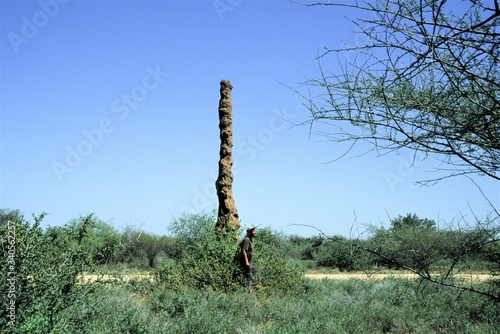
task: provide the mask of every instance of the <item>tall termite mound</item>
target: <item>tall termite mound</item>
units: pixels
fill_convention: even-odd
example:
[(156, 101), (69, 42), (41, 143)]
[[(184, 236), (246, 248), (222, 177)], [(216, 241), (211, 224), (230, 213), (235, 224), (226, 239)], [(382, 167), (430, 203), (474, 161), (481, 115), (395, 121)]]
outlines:
[(232, 149), (233, 144), (232, 133), (232, 103), (231, 94), (232, 86), (228, 80), (222, 80), (220, 83), (219, 120), (220, 138), (220, 154), (218, 176), (216, 183), (216, 188), (218, 200), (218, 217), (216, 227), (216, 231), (237, 231), (240, 226), (239, 218), (232, 191), (233, 176), (232, 169), (233, 164)]

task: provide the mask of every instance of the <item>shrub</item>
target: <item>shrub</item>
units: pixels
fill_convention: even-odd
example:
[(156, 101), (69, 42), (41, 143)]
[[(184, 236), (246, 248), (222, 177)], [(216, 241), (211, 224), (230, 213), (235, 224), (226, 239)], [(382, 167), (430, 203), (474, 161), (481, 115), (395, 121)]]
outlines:
[(326, 242), (326, 238), (322, 236), (316, 236), (309, 239), (306, 248), (305, 246), (303, 250), (301, 253), (301, 259), (306, 260), (315, 260), (316, 257), (323, 244)]
[(80, 303), (82, 296), (92, 291), (92, 285), (82, 285), (78, 284), (79, 273), (92, 267), (90, 261), (92, 254), (87, 254), (82, 246), (87, 232), (93, 226), (92, 214), (83, 219), (80, 225), (67, 227), (67, 243), (70, 247), (55, 249), (52, 243), (54, 237), (50, 234), (44, 233), (40, 226), (44, 214), (34, 218), (34, 223), (27, 222), (22, 215), (2, 210), (0, 217), (0, 246), (2, 250), (0, 257), (0, 267), (2, 272), (7, 273), (10, 280), (4, 279), (0, 281), (0, 290), (10, 292), (1, 294), (0, 305), (0, 328), (9, 329), (14, 323), (8, 324), (8, 320), (14, 322), (16, 333), (50, 333), (53, 329), (60, 316), (60, 312), (69, 307)]
[[(72, 220), (63, 226), (48, 227), (44, 233), (49, 238), (54, 247), (52, 247), (53, 255), (56, 256), (62, 251), (69, 249), (81, 248), (90, 256), (89, 261), (97, 265), (104, 265), (115, 262), (117, 259), (120, 248), (120, 241), (121, 237), (118, 231), (112, 226), (99, 219), (92, 216), (87, 216)], [(79, 235), (81, 230), (84, 225), (86, 225), (84, 235)], [(81, 244), (78, 243), (81, 238)]]
[(228, 292), (238, 289), (241, 283), (241, 272), (235, 261), (237, 247), (233, 235), (216, 232), (215, 227), (216, 217), (214, 211), (210, 214), (184, 215), (180, 219), (175, 219), (169, 227), (169, 231), (173, 233), (177, 240), (177, 245), (179, 251), (177, 269), (170, 265), (168, 269), (164, 268), (156, 272), (163, 285), (174, 286), (179, 286), (181, 281), (183, 286), (193, 287), (197, 289)]
[[(210, 214), (185, 215), (173, 221), (169, 229), (174, 235), (182, 252), (176, 267), (170, 267), (157, 270), (155, 274), (163, 286), (176, 287), (185, 286), (203, 290), (230, 292), (240, 290), (244, 285), (244, 279), (237, 257), (239, 250), (239, 243), (235, 242), (233, 233), (224, 234), (215, 230), (216, 215), (214, 211)], [(282, 236), (267, 229), (260, 229), (254, 241), (256, 250), (253, 261), (258, 270), (253, 281), (255, 287), (266, 294), (278, 291), (285, 292), (291, 292), (303, 283), (303, 272), (284, 255), (287, 254), (286, 244)]]
[(210, 230), (201, 238), (186, 246), (185, 252), (180, 263), (183, 281), (189, 286), (201, 289), (205, 289), (228, 292), (236, 290), (240, 285), (241, 272), (235, 260), (236, 248), (234, 240), (232, 235), (221, 235), (214, 230)]
[(370, 258), (369, 254), (361, 249), (356, 243), (363, 242), (358, 240), (350, 240), (340, 236), (336, 236), (329, 239), (321, 246), (317, 252), (316, 259), (317, 266), (322, 267), (328, 267), (337, 268), (342, 271), (366, 270), (370, 265)]

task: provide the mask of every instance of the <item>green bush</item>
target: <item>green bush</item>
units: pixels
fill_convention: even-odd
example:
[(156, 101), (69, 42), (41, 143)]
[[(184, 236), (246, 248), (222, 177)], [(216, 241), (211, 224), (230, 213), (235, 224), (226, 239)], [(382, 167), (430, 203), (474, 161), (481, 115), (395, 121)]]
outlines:
[[(69, 249), (81, 248), (90, 256), (89, 261), (97, 265), (106, 265), (117, 261), (120, 245), (121, 237), (119, 232), (112, 226), (97, 218), (89, 216), (72, 220), (68, 223), (62, 226), (47, 227), (44, 233), (47, 237), (51, 239), (53, 255), (57, 256), (59, 252)], [(86, 225), (84, 235), (79, 235), (84, 225)], [(81, 244), (78, 243), (81, 238)]]
[[(177, 266), (173, 267), (170, 263), (168, 267), (157, 270), (155, 274), (163, 286), (174, 287), (184, 286), (204, 290), (228, 292), (241, 290), (244, 285), (244, 279), (237, 257), (239, 250), (239, 242), (234, 241), (234, 235), (221, 233), (215, 230), (216, 215), (214, 211), (210, 214), (186, 215), (174, 220), (168, 229), (178, 241), (178, 246), (181, 250)], [(300, 287), (303, 280), (303, 272), (287, 256), (287, 245), (282, 236), (267, 229), (259, 229), (254, 241), (255, 254), (253, 261), (258, 270), (253, 281), (255, 288), (263, 293), (282, 292), (293, 292), (293, 288)]]
[(257, 292), (265, 296), (277, 294), (279, 295), (284, 294), (289, 296), (302, 294), (307, 288), (307, 282), (303, 271), (299, 265), (274, 254), (264, 254), (256, 255), (253, 261), (257, 271), (256, 275), (253, 278), (253, 284)]
[(123, 231), (121, 237), (121, 249), (118, 255), (118, 258), (120, 262), (130, 267), (140, 270), (149, 270), (158, 266), (169, 259), (174, 259), (178, 254), (175, 238), (146, 232), (142, 229), (131, 226), (127, 226)]
[(182, 279), (187, 286), (203, 289), (228, 292), (237, 290), (241, 282), (241, 272), (235, 259), (236, 249), (234, 239), (232, 235), (221, 235), (214, 230), (209, 231), (201, 238), (197, 240), (193, 240), (191, 244), (186, 246), (185, 252), (180, 263), (182, 274)]
[(0, 290), (7, 293), (2, 293), (0, 298), (0, 327), (8, 332), (12, 329), (18, 333), (50, 333), (59, 319), (61, 311), (71, 306), (80, 304), (82, 296), (92, 292), (93, 286), (78, 284), (78, 277), (81, 272), (87, 270), (91, 267), (90, 261), (92, 254), (87, 253), (83, 245), (86, 234), (92, 227), (94, 222), (91, 215), (84, 218), (78, 226), (68, 226), (67, 231), (67, 243), (68, 247), (59, 249), (53, 245), (53, 235), (44, 233), (40, 225), (44, 214), (34, 218), (34, 223), (27, 222), (21, 214), (2, 210), (0, 214), (0, 246), (2, 250), (0, 257), (0, 267), (2, 272), (7, 274), (8, 279), (0, 280)]
[(495, 241), (497, 242), (493, 242), (486, 245), (484, 249), (481, 253), (481, 260), (485, 261), (486, 263), (487, 268), (491, 271), (496, 273), (500, 273), (500, 240)]
[(171, 286), (175, 286), (181, 281), (184, 286), (204, 290), (223, 291), (227, 292), (236, 290), (239, 286), (241, 275), (239, 267), (235, 264), (236, 244), (233, 235), (215, 232), (216, 215), (212, 214), (184, 215), (180, 219), (175, 219), (169, 227), (170, 231), (178, 241), (178, 268), (167, 268), (171, 272), (166, 274), (165, 269), (159, 270), (158, 277), (163, 279), (162, 283)]
[(349, 271), (370, 269), (370, 254), (358, 247), (357, 243), (363, 242), (358, 240), (350, 240), (340, 236), (336, 236), (329, 239), (317, 250), (317, 254), (315, 256), (317, 266), (324, 267), (336, 268), (341, 271)]
[(485, 256), (486, 253), (494, 254), (494, 245), (498, 243), (489, 241), (494, 236), (493, 232), (482, 227), (462, 229), (449, 227), (448, 229), (440, 230), (435, 227), (432, 221), (425, 219), (420, 219), (414, 215), (408, 215), (404, 217), (400, 217), (394, 220), (390, 229), (380, 228), (373, 228), (373, 235), (369, 240), (369, 247), (364, 247), (380, 255), (379, 263), (389, 268), (399, 268), (403, 267), (410, 268), (425, 275), (445, 271), (451, 271), (456, 272), (466, 270), (486, 270), (489, 262)]

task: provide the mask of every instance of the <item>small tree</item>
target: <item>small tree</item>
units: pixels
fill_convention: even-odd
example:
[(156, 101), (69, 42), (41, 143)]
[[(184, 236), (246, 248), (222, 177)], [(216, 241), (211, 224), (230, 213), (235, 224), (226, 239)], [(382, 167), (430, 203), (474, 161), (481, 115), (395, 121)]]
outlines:
[(139, 263), (143, 262), (146, 263), (149, 268), (153, 268), (155, 264), (155, 259), (158, 255), (163, 254), (175, 255), (175, 248), (174, 243), (169, 237), (160, 235), (152, 234), (131, 226), (129, 226), (122, 232), (122, 248), (120, 256), (121, 260), (136, 265), (143, 266)]
[[(484, 226), (477, 228), (458, 229), (451, 227), (441, 230), (435, 228), (432, 220), (420, 219), (415, 215), (408, 215), (391, 220), (391, 228), (387, 229), (382, 227), (372, 228), (373, 236), (368, 240), (368, 244), (356, 243), (358, 247), (381, 258), (379, 263), (390, 268), (405, 269), (413, 272), (428, 281), (439, 284), (477, 293), (496, 301), (500, 301), (500, 291), (493, 278), (489, 287), (478, 287), (471, 285), (466, 285), (455, 278), (460, 274), (471, 275), (477, 261), (481, 259), (481, 253), (499, 243), (499, 235), (495, 229), (489, 229)], [(498, 268), (491, 267), (493, 275), (498, 274)], [(495, 254), (488, 252), (496, 260)]]
[[(93, 264), (104, 265), (116, 260), (119, 253), (121, 237), (118, 231), (112, 226), (99, 219), (92, 216), (89, 226), (86, 230), (84, 238), (82, 240), (81, 248), (85, 250)], [(77, 236), (78, 232), (84, 224), (89, 224), (87, 221), (90, 217), (80, 217), (80, 218), (72, 220), (67, 224), (63, 226), (52, 226), (47, 228), (45, 232), (50, 239), (54, 246), (52, 250), (56, 253), (60, 251), (77, 247)]]
[(427, 219), (421, 219), (415, 214), (408, 214), (405, 216), (400, 216), (396, 218), (391, 220), (391, 230), (394, 231), (402, 230), (406, 228), (414, 228), (418, 230), (430, 230), (436, 228), (436, 224), (433, 220)]
[(138, 244), (144, 251), (147, 257), (150, 268), (154, 268), (154, 261), (157, 255), (158, 255), (164, 251), (167, 243), (167, 238), (164, 236), (146, 233), (142, 233), (138, 240)]
[(179, 279), (184, 285), (204, 290), (224, 291), (225, 292), (233, 291), (240, 287), (241, 273), (238, 265), (235, 261), (237, 247), (232, 233), (222, 233), (213, 229), (217, 219), (216, 212), (208, 214), (204, 213), (195, 215), (189, 214), (183, 214), (180, 218), (174, 219), (168, 228), (169, 232), (176, 238), (178, 245), (181, 251), (178, 260), (178, 276), (173, 279)]
[(60, 332), (64, 330), (58, 322), (63, 311), (72, 305), (80, 305), (87, 294), (91, 292), (94, 287), (90, 284), (78, 284), (78, 278), (81, 273), (92, 268), (91, 258), (82, 245), (87, 233), (92, 227), (93, 222), (92, 215), (83, 218), (81, 224), (74, 228), (68, 226), (68, 241), (63, 248), (54, 249), (52, 234), (45, 233), (40, 226), (44, 214), (33, 218), (34, 222), (29, 222), (17, 211), (1, 210), (0, 215), (0, 271), (6, 275), (0, 282), (0, 328), (5, 329), (10, 333), (41, 333)]
[[(432, 184), (450, 177), (475, 175), (486, 176), (496, 183), (500, 180), (500, 53), (500, 0), (464, 1), (459, 4), (455, 1), (380, 0), (347, 2), (327, 0), (302, 5), (308, 6), (345, 7), (359, 11), (357, 17), (351, 20), (365, 40), (357, 45), (327, 50), (319, 57), (320, 77), (306, 81), (309, 91), (305, 93), (298, 92), (311, 117), (304, 122), (312, 131), (321, 124), (320, 134), (335, 142), (351, 144), (350, 149), (360, 142), (366, 143), (380, 155), (407, 149), (413, 151), (414, 161), (433, 155), (442, 161), (435, 168), (441, 172), (436, 178), (420, 182), (424, 184)], [(483, 246), (499, 242), (500, 216), (497, 208), (490, 202), (492, 213), (482, 220), (478, 219), (469, 240), (473, 240), (477, 230), (484, 237), (477, 240)], [(420, 249), (405, 267), (432, 281), (426, 272), (439, 244), (436, 239)], [(417, 231), (413, 229), (406, 229), (398, 235), (408, 242), (429, 234), (425, 240), (432, 240), (433, 231)], [(323, 66), (329, 55), (336, 55), (341, 70), (333, 72)], [(457, 253), (463, 260), (469, 253), (469, 243), (465, 242)], [(376, 249), (370, 250), (396, 263), (398, 254), (384, 254)], [(490, 294), (495, 300), (499, 294)]]
[(339, 49), (328, 49), (319, 58), (321, 64), (330, 54), (345, 55), (347, 62), (339, 61), (341, 71), (332, 73), (320, 65), (321, 78), (308, 80), (307, 84), (316, 95), (301, 94), (312, 118), (305, 123), (312, 125), (319, 123), (330, 125), (330, 130), (321, 133), (335, 142), (370, 143), (377, 152), (390, 152), (409, 148), (424, 158), (434, 153), (445, 163), (436, 167), (445, 173), (440, 177), (425, 182), (434, 182), (450, 176), (473, 174), (487, 175), (496, 181), (500, 180), (500, 117), (500, 8), (498, 0), (461, 2), (461, 7), (454, 1), (383, 0), (369, 1), (357, 1), (352, 4), (329, 0), (306, 5), (343, 6), (359, 10), (359, 15), (352, 21), (365, 38), (364, 43)]
[(369, 254), (363, 251), (349, 240), (341, 236), (335, 236), (328, 238), (328, 242), (327, 242), (320, 248), (316, 256), (317, 265), (321, 267), (332, 267), (342, 271), (365, 270), (370, 268), (370, 261)]

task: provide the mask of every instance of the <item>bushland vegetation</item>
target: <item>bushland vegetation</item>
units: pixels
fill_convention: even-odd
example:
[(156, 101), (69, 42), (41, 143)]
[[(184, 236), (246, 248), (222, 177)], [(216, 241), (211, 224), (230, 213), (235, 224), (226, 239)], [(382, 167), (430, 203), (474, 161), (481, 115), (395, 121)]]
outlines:
[[(372, 228), (364, 238), (319, 235), (312, 237), (289, 235), (264, 227), (260, 228), (256, 241), (255, 265), (258, 269), (252, 295), (246, 294), (241, 273), (235, 260), (237, 244), (232, 236), (215, 232), (216, 213), (186, 214), (173, 220), (164, 235), (157, 235), (129, 226), (120, 230), (92, 215), (78, 218), (64, 225), (41, 228), (43, 214), (28, 220), (18, 211), (2, 210), (0, 214), (0, 244), (2, 248), (1, 314), (0, 327), (3, 333), (190, 333), (194, 332), (213, 333), (323, 333), (327, 332), (420, 333), (438, 332), (495, 333), (499, 317), (498, 299), (500, 288), (498, 279), (494, 276), (488, 281), (463, 284), (455, 275), (465, 272), (497, 273), (500, 260), (500, 245), (483, 228), (477, 231), (439, 228), (434, 221), (411, 214), (393, 219), (388, 226)], [(316, 281), (305, 279), (306, 270), (351, 271), (399, 270), (417, 268), (422, 280), (388, 279), (381, 281)], [(85, 281), (86, 274), (96, 277), (92, 282)]]

